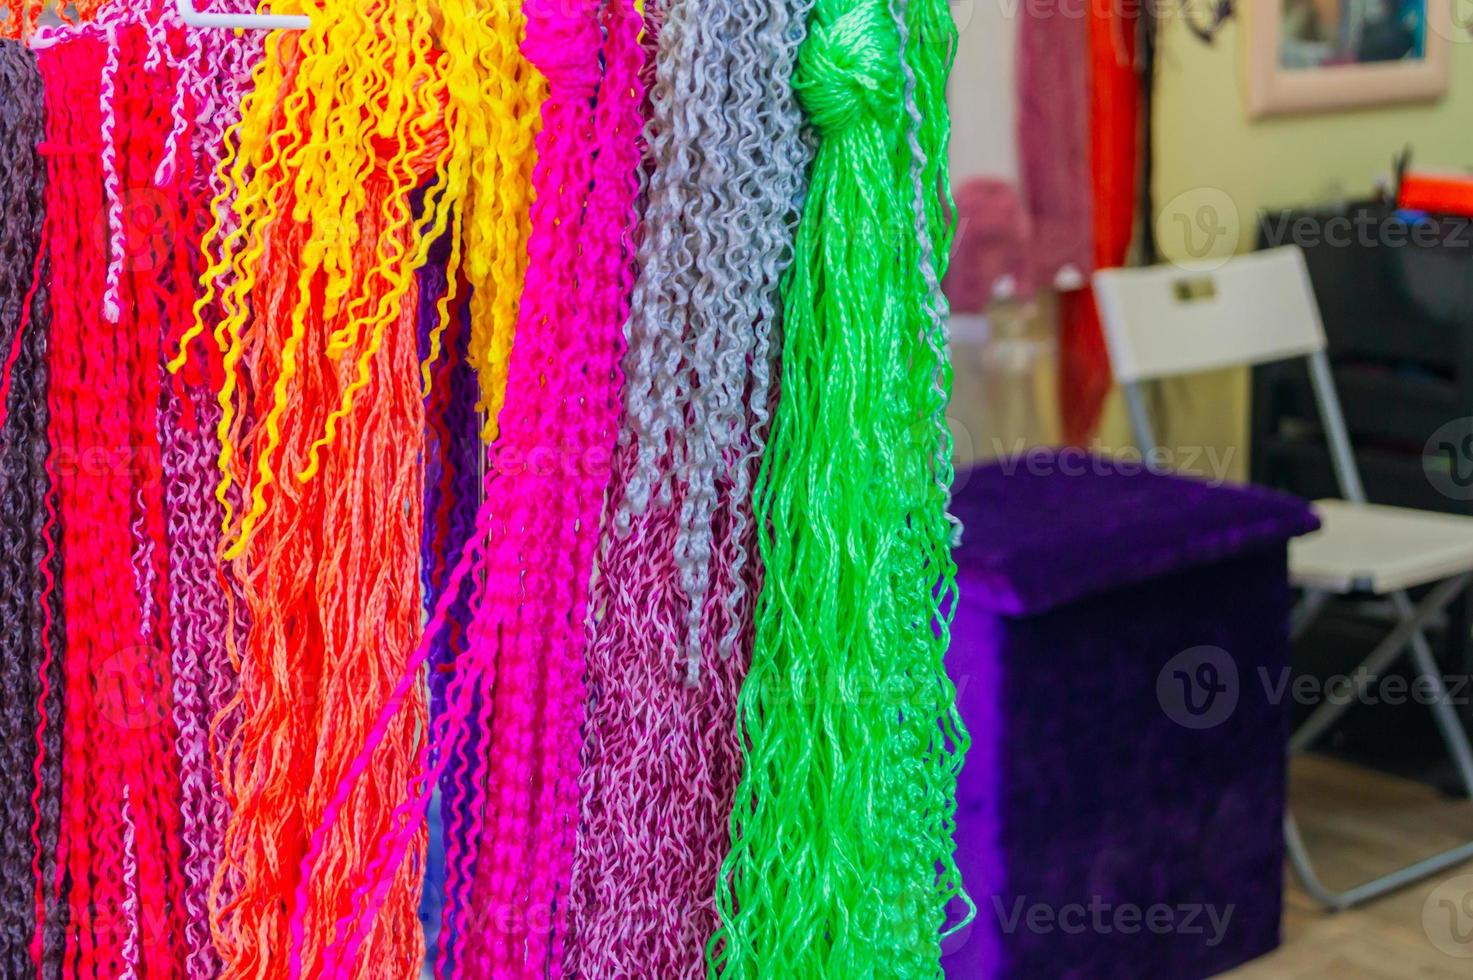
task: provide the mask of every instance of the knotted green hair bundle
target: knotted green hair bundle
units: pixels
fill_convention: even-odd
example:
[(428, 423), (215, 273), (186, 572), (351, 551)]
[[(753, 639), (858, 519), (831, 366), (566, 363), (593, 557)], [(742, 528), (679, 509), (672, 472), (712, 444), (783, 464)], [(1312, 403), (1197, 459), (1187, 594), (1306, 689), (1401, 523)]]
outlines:
[(949, 130), (944, 91), (956, 43), (946, 0), (816, 0), (793, 84), (818, 140), (808, 193), (783, 294), (785, 323), (779, 404), (755, 496), (765, 581), (759, 598), (753, 663), (738, 704), (745, 769), (733, 806), (731, 847), (717, 890), (721, 927), (709, 946), (710, 972), (720, 977), (937, 977), (946, 904), (963, 893), (953, 854), (956, 778), (967, 743), (943, 663), (955, 586), (949, 496), (952, 448), (943, 417), (951, 383), (939, 282), (953, 224), (945, 164)]

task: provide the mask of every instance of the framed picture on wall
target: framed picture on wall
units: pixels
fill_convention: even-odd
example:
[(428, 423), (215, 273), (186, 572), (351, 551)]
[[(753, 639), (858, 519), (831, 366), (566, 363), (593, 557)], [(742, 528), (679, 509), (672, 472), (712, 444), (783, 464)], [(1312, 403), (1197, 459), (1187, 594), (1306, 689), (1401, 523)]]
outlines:
[(1248, 42), (1248, 105), (1251, 116), (1308, 112), (1402, 102), (1435, 100), (1445, 94), (1448, 86), (1449, 42), (1452, 26), (1451, 0), (1256, 0), (1242, 5)]

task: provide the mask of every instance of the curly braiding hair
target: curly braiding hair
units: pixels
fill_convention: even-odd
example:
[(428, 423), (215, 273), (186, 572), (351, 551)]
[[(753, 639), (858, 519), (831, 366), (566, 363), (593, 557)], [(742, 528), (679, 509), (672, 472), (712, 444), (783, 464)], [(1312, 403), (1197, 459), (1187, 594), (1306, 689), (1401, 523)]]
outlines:
[(5, 976), (31, 975), (43, 960), (49, 977), (59, 969), (59, 929), (49, 929), (51, 942), (44, 942), (45, 894), (39, 883), (52, 880), (59, 816), (61, 659), (52, 650), (60, 645), (60, 618), (53, 508), (50, 496), (46, 350), (48, 320), (42, 243), (45, 177), (39, 150), (44, 130), (41, 80), (31, 53), (19, 45), (0, 41), (0, 682), (7, 693), (0, 710), (0, 969)]

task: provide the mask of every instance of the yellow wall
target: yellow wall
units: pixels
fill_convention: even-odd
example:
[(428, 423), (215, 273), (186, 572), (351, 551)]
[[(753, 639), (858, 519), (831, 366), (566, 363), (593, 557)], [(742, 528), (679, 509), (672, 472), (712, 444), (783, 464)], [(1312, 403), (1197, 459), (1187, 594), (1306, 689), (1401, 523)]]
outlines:
[[(1161, 250), (1166, 258), (1186, 257), (1185, 226), (1195, 230), (1194, 252), (1208, 250), (1207, 226), (1219, 232), (1208, 254), (1252, 248), (1258, 210), (1334, 201), (1369, 194), (1377, 177), (1390, 174), (1392, 157), (1409, 142), (1420, 165), (1442, 168), (1473, 166), (1473, 36), (1452, 46), (1450, 91), (1440, 102), (1248, 120), (1242, 95), (1244, 54), (1240, 26), (1230, 21), (1210, 47), (1197, 40), (1178, 19), (1163, 24), (1156, 95), (1155, 187)], [(1244, 372), (1229, 372), (1173, 384), (1167, 391), (1165, 416), (1171, 423), (1162, 439), (1179, 446), (1243, 447), (1246, 434), (1247, 383)], [(1126, 430), (1118, 403), (1112, 405), (1104, 432), (1107, 441), (1124, 438)], [(1246, 451), (1237, 449), (1235, 475), (1246, 475)]]
[(1390, 174), (1392, 157), (1410, 142), (1417, 162), (1433, 167), (1473, 166), (1473, 33), (1466, 43), (1452, 44), (1449, 94), (1437, 102), (1248, 120), (1241, 92), (1244, 54), (1237, 23), (1229, 21), (1211, 47), (1198, 41), (1178, 18), (1164, 24), (1156, 96), (1156, 188), (1158, 205), (1165, 207), (1174, 197), (1200, 187), (1224, 191), (1242, 215), (1247, 238), (1257, 209), (1326, 201), (1369, 193), (1377, 176)]

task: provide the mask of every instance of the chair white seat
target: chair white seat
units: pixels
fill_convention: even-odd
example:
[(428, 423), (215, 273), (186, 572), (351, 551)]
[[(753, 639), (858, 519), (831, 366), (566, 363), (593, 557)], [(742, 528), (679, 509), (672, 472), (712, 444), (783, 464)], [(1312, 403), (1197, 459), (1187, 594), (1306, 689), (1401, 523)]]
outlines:
[(1320, 530), (1290, 542), (1290, 573), (1295, 586), (1336, 594), (1365, 591), (1380, 595), (1432, 583), (1473, 569), (1473, 517), (1330, 499), (1313, 503), (1322, 525)]

